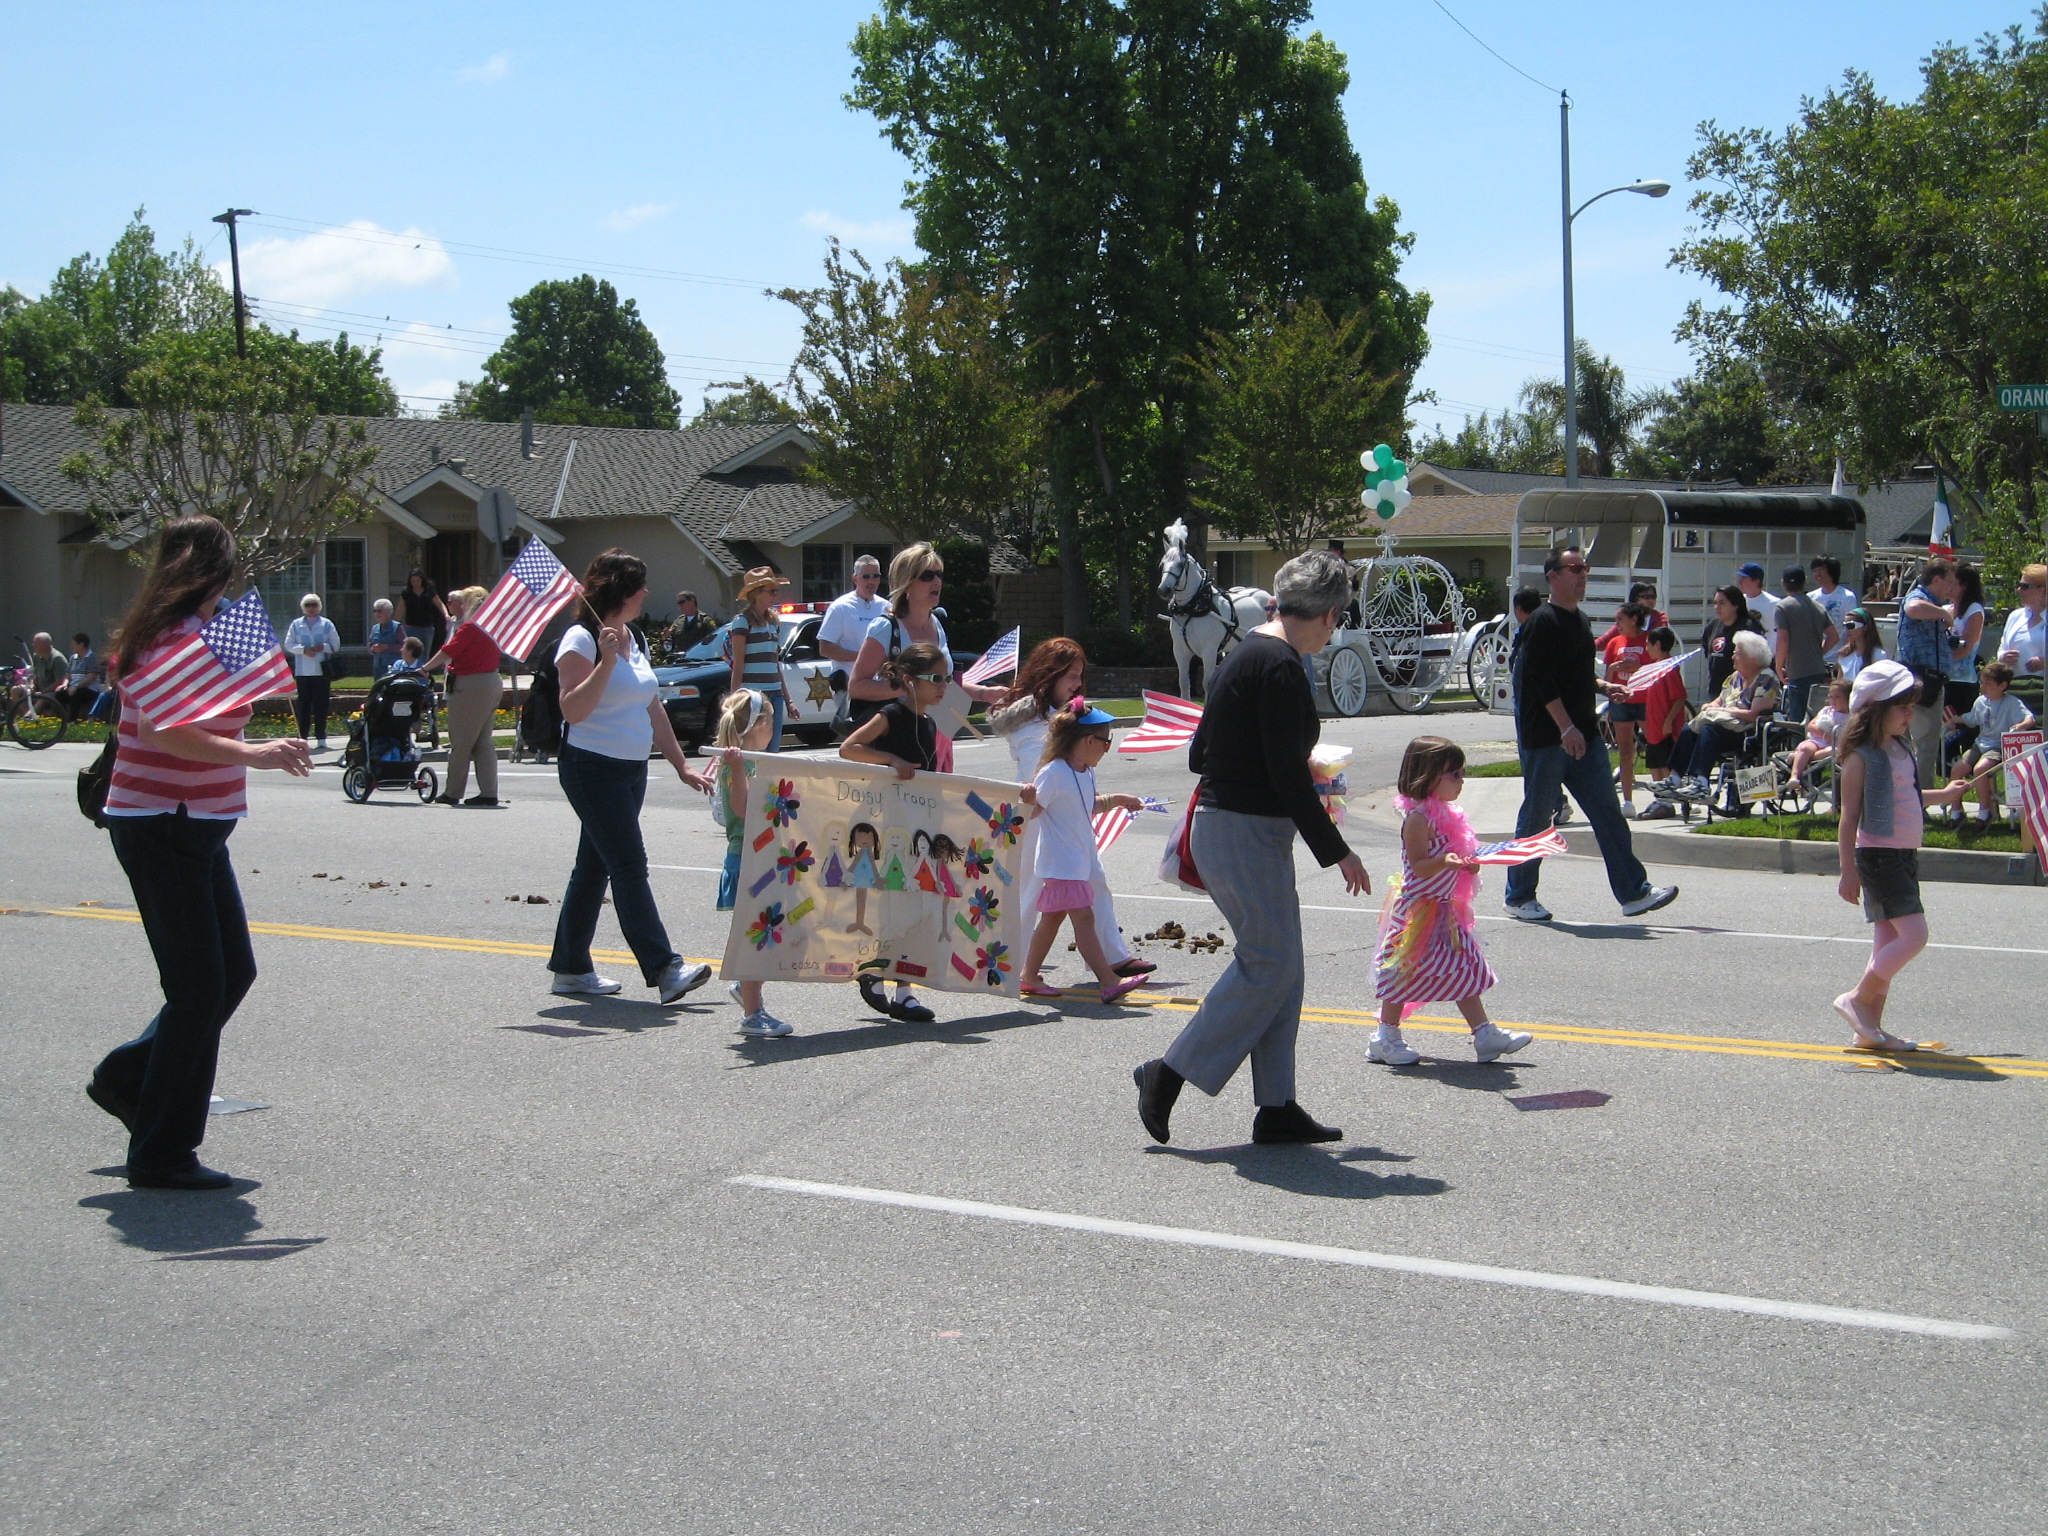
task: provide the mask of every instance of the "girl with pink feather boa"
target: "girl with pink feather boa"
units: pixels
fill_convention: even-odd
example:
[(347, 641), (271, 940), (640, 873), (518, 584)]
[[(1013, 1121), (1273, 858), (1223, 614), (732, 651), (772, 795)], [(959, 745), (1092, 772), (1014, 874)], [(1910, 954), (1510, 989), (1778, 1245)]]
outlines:
[(1421, 1057), (1402, 1037), (1401, 1021), (1423, 1003), (1453, 1000), (1470, 1028), (1477, 1059), (1484, 1064), (1529, 1045), (1532, 1035), (1500, 1028), (1488, 1019), (1480, 994), (1497, 981), (1475, 938), (1473, 900), (1478, 885), (1477, 840), (1456, 801), (1465, 784), (1465, 756), (1459, 745), (1440, 737), (1422, 736), (1409, 743), (1399, 770), (1397, 804), (1406, 814), (1401, 831), (1403, 866), (1399, 883), (1389, 895), (1383, 916), (1375, 973), (1375, 995), (1380, 1001), (1380, 1026), (1368, 1043), (1368, 1060), (1395, 1065), (1412, 1065)]

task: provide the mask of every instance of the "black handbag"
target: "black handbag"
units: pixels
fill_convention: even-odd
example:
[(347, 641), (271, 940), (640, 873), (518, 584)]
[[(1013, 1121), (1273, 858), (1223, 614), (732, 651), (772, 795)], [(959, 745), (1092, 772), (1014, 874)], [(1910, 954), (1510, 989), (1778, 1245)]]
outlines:
[(107, 825), (104, 809), (110, 788), (119, 735), (120, 705), (117, 697), (111, 716), (107, 740), (100, 754), (89, 764), (77, 772), (77, 796), (80, 813), (97, 827), (105, 829)]

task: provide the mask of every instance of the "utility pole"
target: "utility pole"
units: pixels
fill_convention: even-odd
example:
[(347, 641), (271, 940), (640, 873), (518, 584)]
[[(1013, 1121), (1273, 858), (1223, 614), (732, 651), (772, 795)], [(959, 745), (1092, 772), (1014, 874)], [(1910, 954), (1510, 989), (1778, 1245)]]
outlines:
[(225, 224), (229, 236), (233, 285), (234, 313), (237, 353), (238, 359), (246, 359), (246, 320), (239, 261), (236, 219), (255, 216), (252, 210), (231, 208), (220, 215), (214, 216), (212, 222)]
[(1570, 100), (1567, 92), (1560, 91), (1560, 122), (1564, 355), (1563, 359), (1564, 447), (1564, 475), (1567, 488), (1576, 488), (1579, 484), (1574, 301), (1572, 224), (1575, 216), (1572, 206), (1569, 126)]

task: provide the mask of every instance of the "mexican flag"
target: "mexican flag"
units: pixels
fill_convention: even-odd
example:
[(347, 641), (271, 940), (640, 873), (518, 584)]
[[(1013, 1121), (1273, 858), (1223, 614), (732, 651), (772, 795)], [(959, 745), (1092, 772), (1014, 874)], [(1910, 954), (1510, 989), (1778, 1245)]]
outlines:
[(1937, 469), (1937, 486), (1930, 532), (1929, 551), (1931, 556), (1953, 558), (1954, 552), (1953, 517), (1947, 500), (1944, 480)]

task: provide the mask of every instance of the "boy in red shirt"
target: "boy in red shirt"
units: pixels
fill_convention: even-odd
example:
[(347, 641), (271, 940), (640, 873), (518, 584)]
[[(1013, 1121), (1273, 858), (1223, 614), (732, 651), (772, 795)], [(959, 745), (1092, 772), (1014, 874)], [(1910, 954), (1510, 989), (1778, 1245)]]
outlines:
[[(1687, 695), (1681, 672), (1674, 670), (1651, 684), (1638, 701), (1643, 711), (1643, 728), (1647, 759), (1653, 781), (1668, 778), (1673, 742), (1687, 721)], [(1654, 627), (1645, 638), (1648, 662), (1664, 661), (1676, 654), (1679, 639), (1669, 627)], [(1675, 807), (1667, 801), (1655, 800), (1641, 814), (1640, 819), (1657, 819), (1676, 815)]]
[(1633, 601), (1618, 609), (1614, 631), (1599, 648), (1605, 664), (1605, 689), (1611, 696), (1607, 713), (1619, 759), (1619, 787), (1624, 815), (1633, 815), (1632, 797), (1634, 789), (1637, 723), (1644, 721), (1644, 704), (1630, 697), (1622, 686), (1648, 660), (1646, 631), (1649, 626), (1650, 609)]

